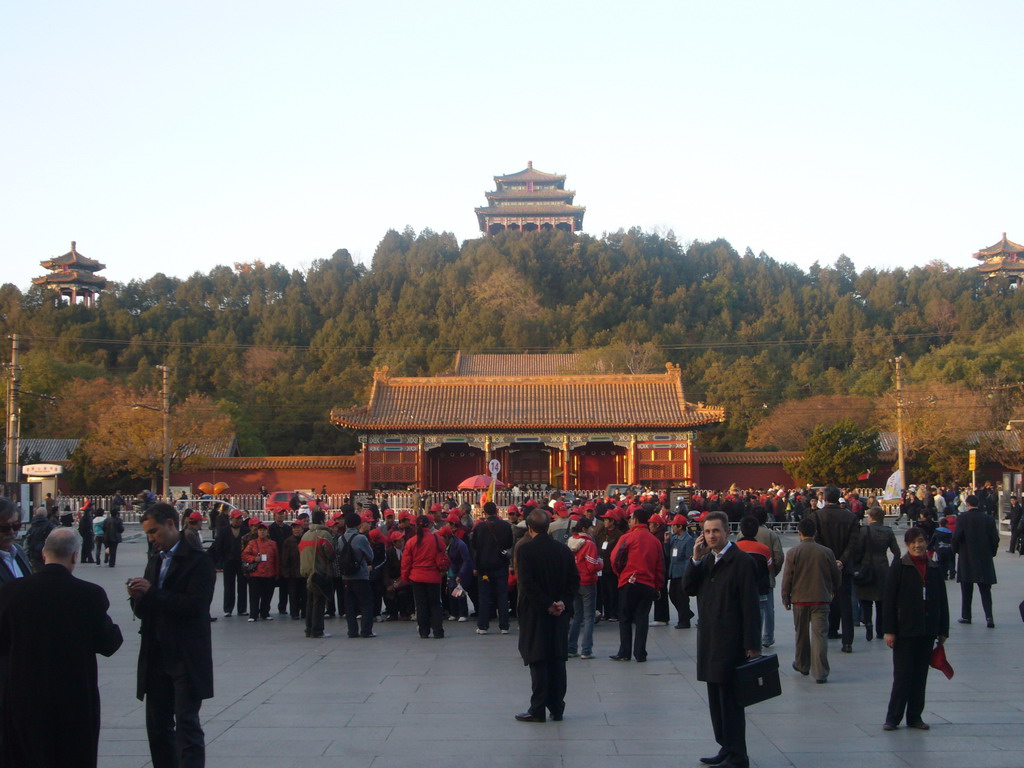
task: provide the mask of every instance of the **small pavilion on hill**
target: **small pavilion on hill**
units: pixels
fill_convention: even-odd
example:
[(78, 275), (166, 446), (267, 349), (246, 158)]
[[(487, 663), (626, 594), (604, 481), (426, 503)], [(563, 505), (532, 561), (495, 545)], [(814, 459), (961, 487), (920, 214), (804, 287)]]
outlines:
[(659, 487), (697, 483), (698, 457), (693, 444), (695, 430), (724, 421), (723, 408), (685, 401), (680, 368), (669, 363), (662, 374), (572, 375), (574, 355), (458, 355), (451, 375), (428, 377), (392, 377), (387, 368), (376, 370), (368, 405), (331, 412), (332, 424), (358, 432), (361, 445), (356, 471), (361, 487), (415, 487), (431, 490), (453, 490), (462, 479), (485, 472), (491, 458), (501, 461), (500, 479), (507, 484), (542, 484), (566, 490), (598, 490), (612, 483), (639, 483)]
[(33, 284), (45, 286), (57, 292), (62, 297), (67, 298), (70, 304), (76, 304), (80, 298), (84, 306), (93, 306), (97, 296), (106, 286), (107, 280), (96, 273), (106, 268), (104, 264), (80, 254), (76, 248), (76, 241), (71, 241), (71, 251), (63, 255), (40, 262), (41, 266), (49, 270), (49, 274), (32, 279)]
[(994, 245), (974, 253), (972, 257), (982, 262), (975, 269), (984, 275), (986, 281), (999, 276), (1007, 276), (1013, 284), (1019, 285), (1024, 278), (1024, 246), (1015, 243), (1007, 239), (1006, 233), (1003, 233), (1002, 239)]
[(489, 205), (475, 209), (480, 231), (491, 236), (505, 230), (518, 231), (531, 231), (557, 229), (572, 232), (581, 231), (585, 207), (573, 205), (575, 192), (565, 189), (566, 176), (537, 171), (529, 160), (527, 168), (513, 174), (494, 177), (496, 191), (485, 193)]

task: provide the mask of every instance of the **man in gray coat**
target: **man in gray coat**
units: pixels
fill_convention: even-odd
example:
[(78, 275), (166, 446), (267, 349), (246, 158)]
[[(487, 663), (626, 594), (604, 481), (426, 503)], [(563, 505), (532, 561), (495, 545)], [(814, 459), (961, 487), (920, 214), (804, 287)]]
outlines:
[(991, 586), (997, 583), (994, 561), (994, 557), (998, 551), (999, 539), (995, 518), (978, 508), (978, 499), (974, 494), (966, 497), (966, 510), (958, 515), (956, 527), (952, 539), (953, 552), (958, 555), (957, 580), (961, 585), (962, 599), (961, 624), (971, 624), (972, 614), (973, 586), (977, 583), (988, 628), (994, 628), (991, 591)]
[(793, 610), (796, 633), (796, 650), (793, 668), (804, 676), (810, 672), (819, 684), (825, 684), (830, 670), (827, 657), (827, 636), (829, 607), (843, 580), (832, 551), (813, 540), (816, 532), (814, 520), (809, 517), (801, 520), (798, 525), (800, 543), (790, 551), (782, 584), (782, 600), (786, 610)]

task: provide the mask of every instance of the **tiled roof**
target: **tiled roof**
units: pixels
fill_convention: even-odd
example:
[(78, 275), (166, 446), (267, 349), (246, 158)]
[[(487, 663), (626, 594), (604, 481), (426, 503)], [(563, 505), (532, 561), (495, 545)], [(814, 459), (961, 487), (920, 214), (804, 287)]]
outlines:
[(92, 271), (97, 271), (105, 269), (105, 265), (95, 260), (88, 258), (76, 251), (76, 242), (72, 240), (71, 247), (71, 251), (61, 256), (54, 257), (40, 263), (44, 268), (51, 269), (67, 266), (77, 266), (85, 270)]
[(57, 439), (23, 438), (19, 440), (20, 455), (34, 461), (38, 456), (38, 461), (48, 463), (67, 461), (80, 442), (78, 439)]
[(764, 452), (700, 452), (700, 463), (710, 465), (771, 465), (780, 464), (785, 461), (803, 459), (803, 452), (783, 452), (768, 451)]
[[(183, 454), (196, 455), (213, 458), (237, 457), (239, 452), (237, 438), (232, 434), (224, 437), (193, 440), (183, 444), (187, 446), (182, 452)], [(173, 441), (176, 445), (178, 441)]]
[(527, 168), (515, 173), (507, 175), (501, 175), (493, 177), (496, 182), (542, 181), (548, 182), (560, 180), (564, 181), (566, 175), (553, 174), (540, 171), (533, 168), (531, 160)]
[(33, 283), (39, 285), (48, 284), (81, 283), (95, 286), (99, 288), (105, 287), (107, 283), (106, 278), (96, 275), (89, 271), (72, 269), (65, 272), (54, 272), (38, 277), (32, 279)]
[(575, 191), (560, 189), (549, 189), (551, 188), (532, 191), (517, 190), (485, 192), (487, 199), (492, 201), (513, 200), (564, 200), (571, 203), (575, 195)]
[[(22, 456), (31, 458), (38, 455), (40, 462), (65, 462), (79, 445), (80, 439), (21, 439), (19, 443)], [(187, 442), (182, 453), (189, 455), (200, 455), (208, 457), (232, 457), (238, 455), (238, 444), (235, 436), (230, 435), (219, 438), (211, 438)], [(173, 444), (178, 445), (180, 441), (172, 440)]]
[(679, 368), (670, 365), (666, 374), (598, 376), (464, 376), (421, 378), (389, 378), (385, 370), (376, 373), (369, 405), (331, 413), (332, 422), (341, 427), (369, 430), (439, 430), (452, 431), (494, 429), (521, 430), (572, 429), (687, 429), (724, 421), (724, 409), (685, 402)]
[[(1010, 430), (998, 429), (1000, 430), (990, 430), (972, 431), (965, 434), (964, 443), (969, 446), (976, 446), (983, 441), (990, 444), (1003, 444), (1011, 450), (1021, 450), (1022, 441), (1020, 432), (1014, 429)], [(880, 458), (895, 458), (897, 451), (897, 433), (893, 431), (884, 431), (879, 433), (878, 441)]]
[(561, 354), (465, 354), (458, 352), (456, 358), (453, 375), (458, 376), (554, 376), (574, 372), (579, 364), (580, 357), (577, 353)]
[(992, 246), (980, 250), (973, 255), (974, 258), (982, 260), (1002, 255), (1019, 254), (1024, 254), (1024, 246), (1020, 245), (1008, 240), (1004, 232), (1002, 239)]
[(350, 470), (355, 468), (355, 456), (282, 456), (210, 458), (197, 463), (199, 468), (209, 470), (275, 470), (298, 469), (337, 470)]
[(586, 206), (576, 206), (563, 203), (544, 203), (533, 205), (512, 206), (500, 205), (474, 208), (477, 215), (492, 215), (516, 217), (526, 217), (546, 215), (582, 215), (586, 210)]
[(1017, 271), (1024, 271), (1024, 260), (1019, 262), (1003, 260), (984, 263), (977, 266), (974, 269), (979, 272), (986, 273), (991, 272), (1008, 271), (1012, 272)]

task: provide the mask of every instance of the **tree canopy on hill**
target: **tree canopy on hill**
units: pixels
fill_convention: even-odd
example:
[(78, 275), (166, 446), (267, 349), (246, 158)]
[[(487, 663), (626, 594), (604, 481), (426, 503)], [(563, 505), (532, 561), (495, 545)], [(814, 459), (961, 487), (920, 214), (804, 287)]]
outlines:
[[(459, 243), (452, 234), (407, 230), (385, 234), (366, 268), (342, 249), (302, 271), (257, 262), (215, 267), (182, 280), (160, 275), (110, 286), (95, 308), (57, 306), (52, 295), (35, 286), (24, 293), (11, 284), (0, 287), (0, 330), (25, 338), (23, 389), (73, 399), (75, 382), (103, 379), (141, 391), (159, 388), (157, 363), (172, 366), (173, 402), (203, 394), (231, 418), (244, 454), (330, 454), (355, 450), (355, 436), (335, 429), (328, 422), (329, 409), (365, 403), (375, 367), (387, 364), (394, 375), (427, 375), (450, 369), (455, 352), (584, 352), (588, 370), (631, 370), (674, 361), (682, 366), (688, 399), (725, 406), (728, 422), (700, 436), (705, 451), (768, 447), (774, 430), (757, 426), (788, 403), (826, 397), (881, 399), (892, 390), (891, 357), (904, 355), (909, 383), (958, 385), (978, 393), (999, 392), (998, 408), (978, 413), (977, 429), (991, 428), (1014, 407), (1012, 387), (1024, 377), (1024, 296), (1000, 283), (983, 284), (974, 272), (940, 264), (859, 272), (847, 256), (806, 271), (748, 250), (741, 255), (723, 240), (682, 244), (674, 238), (632, 229), (597, 237), (559, 232), (511, 233)], [(46, 400), (23, 399), (23, 434), (27, 437), (82, 437), (62, 400), (60, 418)], [(841, 408), (835, 420), (852, 414)]]

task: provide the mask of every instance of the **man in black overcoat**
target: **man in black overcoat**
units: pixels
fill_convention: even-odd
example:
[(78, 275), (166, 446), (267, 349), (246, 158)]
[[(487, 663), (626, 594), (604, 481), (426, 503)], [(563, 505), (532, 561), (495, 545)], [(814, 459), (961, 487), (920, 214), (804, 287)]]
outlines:
[(683, 589), (688, 594), (697, 597), (700, 620), (698, 624), (697, 679), (707, 683), (709, 707), (715, 738), (721, 748), (716, 756), (699, 758), (703, 764), (743, 768), (749, 767), (745, 736), (745, 714), (737, 699), (735, 669), (748, 659), (760, 656), (761, 640), (760, 614), (756, 567), (753, 558), (728, 540), (728, 519), (723, 512), (710, 512), (703, 523), (703, 534), (695, 541), (692, 561), (683, 578)]
[(841, 493), (839, 488), (831, 484), (826, 486), (823, 492), (826, 503), (824, 507), (811, 512), (808, 516), (814, 520), (817, 527), (816, 542), (832, 550), (842, 576), (842, 581), (839, 591), (833, 598), (829, 615), (829, 638), (841, 637), (841, 652), (851, 653), (854, 629), (853, 616), (853, 587), (852, 574), (853, 566), (859, 561), (862, 536), (859, 521), (849, 509), (839, 504)]
[[(49, 534), (42, 552), (44, 565), (38, 574), (13, 581), (0, 590), (0, 654), (6, 659), (3, 717), (3, 765), (13, 768), (96, 768), (100, 727), (100, 698), (97, 683), (96, 653), (109, 657), (123, 644), (121, 631), (108, 616), (109, 601), (103, 588), (71, 576), (80, 555), (82, 542), (78, 533), (69, 528), (57, 528)], [(70, 716), (57, 718), (48, 713), (56, 707)]]
[(998, 551), (1000, 537), (996, 525), (995, 517), (988, 514), (978, 507), (978, 498), (970, 494), (966, 499), (966, 509), (958, 515), (952, 542), (953, 552), (958, 555), (957, 568), (957, 580), (961, 586), (962, 597), (961, 624), (970, 624), (972, 617), (973, 587), (977, 583), (988, 628), (994, 628), (991, 591), (991, 586), (997, 583), (993, 559)]
[(535, 510), (527, 518), (529, 540), (522, 541), (516, 552), (516, 569), (519, 589), (518, 612), (520, 630), (519, 649), (525, 665), (530, 666), (532, 686), (531, 706), (526, 712), (516, 715), (516, 719), (523, 722), (544, 722), (549, 710), (553, 720), (562, 721), (566, 688), (566, 662), (568, 650), (568, 630), (573, 600), (579, 586), (579, 575), (574, 558), (567, 546), (554, 540), (548, 535), (549, 517), (545, 511)]
[(213, 561), (178, 530), (178, 514), (173, 506), (157, 502), (143, 514), (142, 527), (154, 549), (143, 578), (130, 579), (128, 586), (135, 614), (141, 619), (141, 642), (138, 666), (137, 697), (146, 702), (146, 723), (153, 768), (202, 768), (205, 764), (205, 743), (199, 715), (202, 700), (213, 697), (213, 669), (209, 611), (216, 579)]

